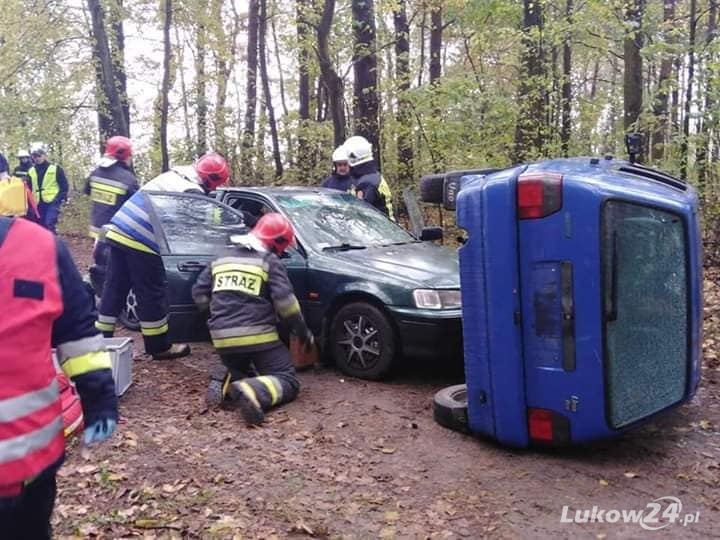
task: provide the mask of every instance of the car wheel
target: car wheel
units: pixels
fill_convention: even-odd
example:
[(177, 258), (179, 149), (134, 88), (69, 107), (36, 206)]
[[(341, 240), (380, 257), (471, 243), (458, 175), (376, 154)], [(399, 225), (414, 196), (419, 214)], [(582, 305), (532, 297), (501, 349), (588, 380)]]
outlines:
[(427, 203), (441, 204), (443, 200), (445, 174), (430, 174), (422, 177), (420, 181), (420, 200)]
[(128, 294), (126, 301), (126, 306), (120, 314), (118, 318), (121, 324), (127, 329), (132, 331), (136, 331), (140, 330), (140, 320), (137, 311), (137, 301), (134, 292), (131, 290)]
[(465, 384), (461, 384), (444, 388), (437, 392), (433, 399), (433, 417), (437, 423), (447, 428), (465, 433), (469, 432), (467, 413), (467, 388)]
[(335, 314), (330, 327), (330, 347), (336, 366), (348, 375), (364, 379), (378, 380), (390, 370), (396, 351), (396, 336), (391, 324), (386, 315), (379, 308), (364, 302), (356, 302), (344, 306)]

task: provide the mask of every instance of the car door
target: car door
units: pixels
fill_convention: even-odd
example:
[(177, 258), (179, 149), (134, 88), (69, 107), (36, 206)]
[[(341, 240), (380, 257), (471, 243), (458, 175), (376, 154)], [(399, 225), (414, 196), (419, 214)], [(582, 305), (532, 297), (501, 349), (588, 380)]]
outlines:
[(159, 193), (149, 193), (164, 240), (162, 256), (167, 278), (168, 288), (170, 338), (174, 341), (203, 341), (208, 339), (205, 314), (199, 313), (192, 299), (191, 290), (199, 273), (215, 258), (223, 253), (229, 246), (229, 236), (245, 233), (247, 229), (240, 214), (218, 201), (198, 194), (184, 193)]

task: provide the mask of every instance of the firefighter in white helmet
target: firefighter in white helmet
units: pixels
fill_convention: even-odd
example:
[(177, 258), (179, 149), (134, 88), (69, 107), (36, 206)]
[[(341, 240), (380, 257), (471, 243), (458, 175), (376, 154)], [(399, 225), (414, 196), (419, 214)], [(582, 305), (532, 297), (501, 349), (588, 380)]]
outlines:
[(379, 171), (373, 155), (372, 146), (368, 140), (361, 136), (352, 136), (345, 141), (343, 147), (347, 154), (355, 184), (357, 197), (361, 198), (394, 220), (394, 213), (392, 203), (392, 194), (388, 184)]
[(351, 172), (349, 160), (347, 152), (343, 146), (339, 146), (333, 151), (332, 158), (333, 172), (321, 182), (321, 187), (329, 188), (349, 192), (355, 195), (355, 183)]

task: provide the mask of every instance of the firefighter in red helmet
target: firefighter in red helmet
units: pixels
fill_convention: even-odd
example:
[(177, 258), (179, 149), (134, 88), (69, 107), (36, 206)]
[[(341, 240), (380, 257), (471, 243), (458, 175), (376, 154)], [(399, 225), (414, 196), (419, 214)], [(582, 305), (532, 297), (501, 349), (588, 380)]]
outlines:
[(169, 338), (165, 272), (160, 253), (160, 240), (153, 224), (154, 208), (146, 192), (195, 192), (206, 195), (228, 181), (230, 174), (228, 163), (221, 155), (212, 152), (201, 156), (192, 166), (177, 166), (149, 181), (118, 210), (106, 227), (105, 239), (110, 245), (106, 281), (100, 304), (97, 327), (107, 337), (112, 337), (119, 312), (124, 308), (129, 290), (133, 290), (137, 303), (138, 314), (146, 352), (155, 359), (171, 359), (189, 355), (190, 347), (186, 344), (171, 344)]
[(272, 212), (262, 216), (249, 234), (233, 238), (234, 246), (226, 253), (214, 261), (199, 276), (192, 290), (193, 299), (201, 309), (210, 309), (208, 324), (213, 343), (223, 363), (228, 370), (218, 401), (229, 399), (237, 404), (246, 423), (250, 425), (260, 425), (269, 408), (295, 400), (299, 390), (299, 382), (291, 362), (289, 350), (280, 339), (276, 324), (278, 315), (287, 321), (294, 332), (307, 347), (312, 347), (314, 340), (313, 335), (306, 325), (285, 268), (279, 256), (295, 242), (292, 224), (281, 214)]
[(94, 253), (94, 263), (89, 270), (91, 281), (96, 294), (101, 297), (104, 282), (110, 245), (102, 239), (102, 229), (119, 209), (139, 188), (139, 182), (131, 170), (132, 150), (132, 144), (129, 138), (122, 136), (113, 136), (106, 141), (104, 153), (97, 163), (97, 167), (87, 177), (83, 192), (91, 197), (91, 214), (89, 230), (89, 235), (95, 240)]

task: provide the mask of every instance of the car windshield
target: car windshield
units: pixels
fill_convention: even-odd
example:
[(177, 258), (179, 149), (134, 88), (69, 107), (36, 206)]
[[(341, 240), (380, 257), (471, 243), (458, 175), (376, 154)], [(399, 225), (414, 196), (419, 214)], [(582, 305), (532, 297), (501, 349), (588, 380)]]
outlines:
[(213, 254), (220, 253), (227, 247), (229, 235), (247, 232), (241, 216), (211, 198), (173, 193), (148, 193), (152, 201), (154, 208), (163, 228), (170, 252), (174, 254)]
[(277, 201), (293, 222), (296, 228), (302, 232), (302, 236), (318, 249), (344, 248), (348, 249), (414, 242), (415, 238), (374, 208), (350, 194), (341, 192), (333, 193), (298, 193), (278, 196)]

